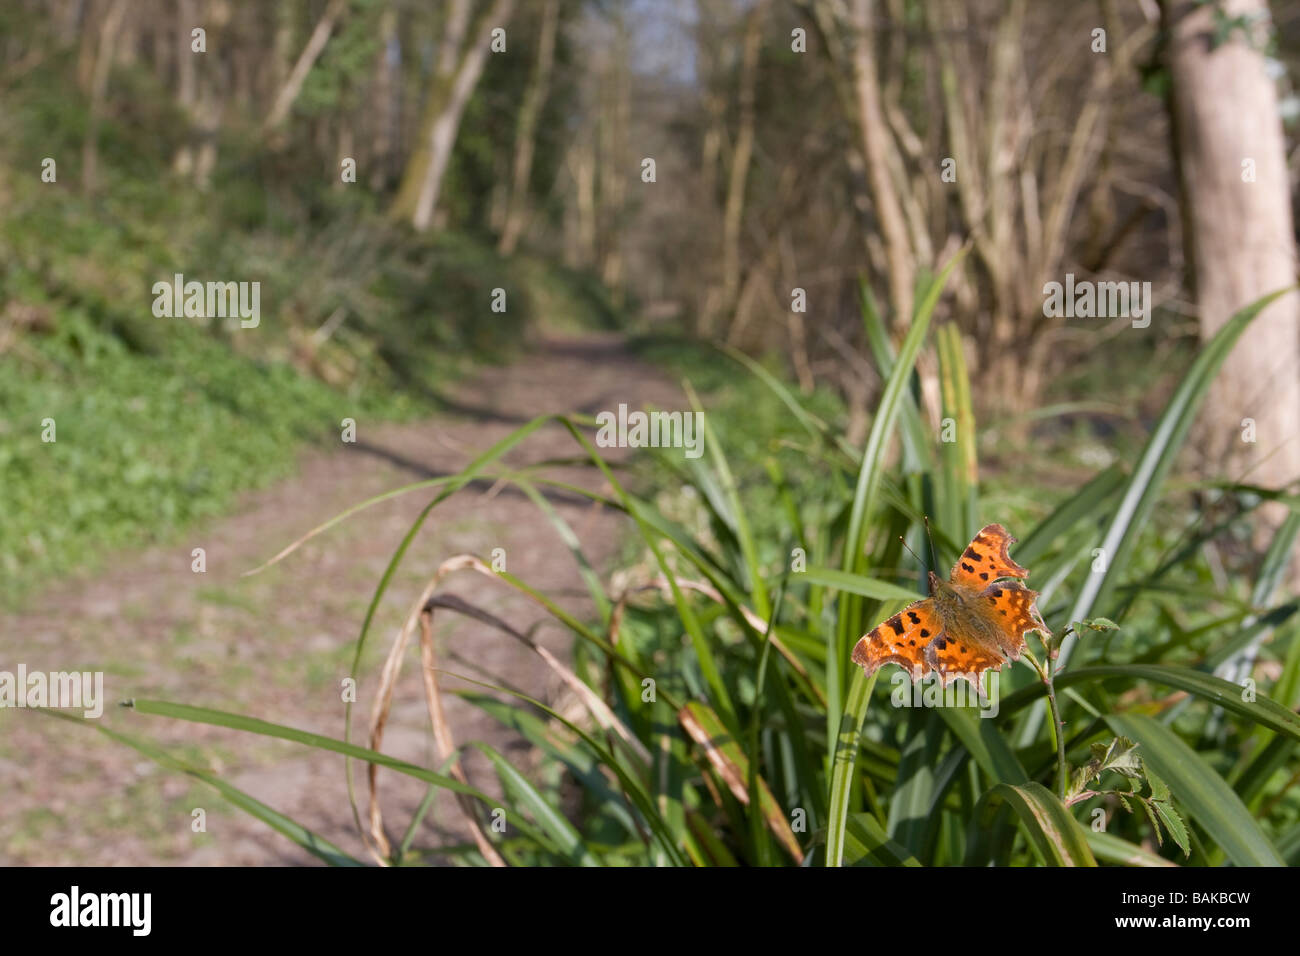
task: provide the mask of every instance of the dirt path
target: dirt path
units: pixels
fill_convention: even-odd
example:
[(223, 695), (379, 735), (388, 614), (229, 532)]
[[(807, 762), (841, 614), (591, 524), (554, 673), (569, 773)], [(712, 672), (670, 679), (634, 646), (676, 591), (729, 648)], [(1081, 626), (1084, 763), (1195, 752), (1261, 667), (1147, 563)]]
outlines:
[[(118, 557), (107, 572), (47, 592), (19, 616), (0, 616), (0, 669), (105, 671), (105, 726), (161, 742), (359, 857), (365, 858), (347, 804), (342, 758), (253, 736), (135, 714), (114, 705), (127, 697), (153, 697), (244, 713), (341, 738), (344, 712), (340, 692), (366, 606), (392, 552), (429, 495), (419, 492), (385, 502), (317, 538), (260, 576), (240, 577), (308, 529), (360, 500), (421, 478), (456, 472), (481, 451), (541, 412), (614, 410), (618, 403), (680, 405), (680, 394), (660, 374), (628, 356), (616, 338), (546, 339), (515, 365), (488, 370), (455, 391), (454, 411), (433, 421), (404, 426), (358, 426), (357, 444), (307, 455), (297, 476), (249, 497), (235, 514), (192, 533), (184, 542)], [(282, 864), (316, 859), (226, 802), (204, 784), (168, 770), (88, 729), (18, 710), (0, 709), (0, 864)], [(590, 612), (574, 562), (546, 517), (521, 494), (484, 489), (464, 491), (434, 512), (379, 609), (358, 692), (353, 738), (363, 743), (379, 666), (412, 601), (441, 560), (455, 553), (505, 551), (509, 570), (581, 614)], [(534, 654), (482, 625), (446, 615), (436, 627), (445, 666), (465, 674), (477, 670), (549, 700), (559, 691)], [(392, 755), (430, 766), (433, 748), (420, 682), (418, 648), (407, 657), (383, 747)], [(607, 565), (625, 526), (618, 516), (572, 496), (552, 499), (598, 570)], [(525, 630), (542, 615), (508, 589), (475, 574), (449, 580), (447, 589)], [(451, 697), (448, 717), (460, 743), (478, 738), (526, 761), (527, 747), (478, 709)], [(416, 780), (383, 773), (383, 806), (390, 831), (397, 840), (425, 792)], [(454, 803), (439, 799), (414, 843), (426, 849), (465, 839)], [(511, 464), (573, 454), (576, 448), (562, 428), (548, 426), (510, 456)], [(556, 627), (543, 627), (537, 639), (565, 653), (571, 640)], [(571, 468), (561, 477), (594, 489), (600, 483), (589, 469)], [(492, 790), (483, 762), (468, 760), (471, 781)], [(206, 548), (207, 573), (191, 571), (191, 549)], [(193, 810), (206, 813), (206, 832), (193, 832)], [(356, 773), (364, 802), (364, 771)]]

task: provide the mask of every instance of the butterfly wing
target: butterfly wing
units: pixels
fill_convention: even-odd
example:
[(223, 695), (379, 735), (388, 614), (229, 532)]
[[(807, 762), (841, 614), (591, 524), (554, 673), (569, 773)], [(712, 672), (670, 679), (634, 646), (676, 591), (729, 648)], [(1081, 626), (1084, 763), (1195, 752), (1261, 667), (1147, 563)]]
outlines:
[(951, 583), (981, 590), (1001, 578), (1011, 577), (1022, 578), (1027, 577), (1029, 572), (1009, 557), (1009, 546), (1017, 541), (1001, 524), (991, 524), (984, 527), (975, 537), (959, 558), (951, 572)]
[(1049, 637), (1051, 633), (1042, 619), (1036, 605), (1037, 592), (1027, 588), (1017, 582), (1004, 582), (989, 587), (982, 594), (990, 601), (998, 628), (998, 636), (1008, 654), (1013, 660), (1018, 659), (1025, 645), (1025, 634), (1032, 630), (1038, 630)]
[(852, 660), (863, 667), (866, 674), (870, 675), (885, 663), (896, 663), (908, 670), (913, 680), (918, 680), (930, 665), (924, 655), (927, 646), (938, 637), (942, 629), (932, 599), (927, 598), (914, 603), (879, 625), (859, 640), (853, 651)]
[(1007, 661), (995, 648), (990, 648), (986, 642), (978, 642), (967, 637), (946, 633), (927, 647), (925, 654), (928, 665), (937, 672), (945, 687), (958, 677), (964, 678), (977, 689), (981, 688), (980, 680), (985, 670), (999, 670)]

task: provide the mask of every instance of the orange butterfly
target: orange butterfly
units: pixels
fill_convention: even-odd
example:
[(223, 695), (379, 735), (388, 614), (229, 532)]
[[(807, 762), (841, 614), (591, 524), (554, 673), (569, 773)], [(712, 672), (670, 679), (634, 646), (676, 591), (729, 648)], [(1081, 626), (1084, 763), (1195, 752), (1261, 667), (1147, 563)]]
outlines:
[(1025, 646), (1025, 634), (1034, 629), (1051, 636), (1036, 607), (1037, 593), (1016, 582), (998, 582), (1005, 577), (1027, 578), (1029, 572), (1009, 557), (1009, 545), (1017, 541), (998, 523), (984, 527), (960, 556), (947, 583), (931, 572), (929, 576), (931, 597), (916, 602), (870, 631), (856, 644), (851, 657), (869, 675), (885, 663), (896, 663), (908, 670), (914, 682), (930, 670), (938, 673), (945, 687), (959, 676), (978, 686), (982, 674), (989, 669), (1000, 669), (1007, 659), (1018, 660)]

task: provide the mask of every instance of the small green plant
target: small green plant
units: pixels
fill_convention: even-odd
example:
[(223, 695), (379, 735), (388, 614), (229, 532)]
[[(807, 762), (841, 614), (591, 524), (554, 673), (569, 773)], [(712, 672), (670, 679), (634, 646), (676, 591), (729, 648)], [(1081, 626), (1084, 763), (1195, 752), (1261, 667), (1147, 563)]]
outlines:
[[(1121, 736), (1107, 743), (1095, 742), (1090, 747), (1092, 757), (1087, 763), (1074, 769), (1065, 802), (1067, 806), (1094, 797), (1113, 796), (1126, 812), (1133, 813), (1132, 804), (1136, 801), (1146, 812), (1158, 842), (1163, 845), (1162, 826), (1186, 856), (1190, 855), (1190, 845), (1186, 826), (1174, 807), (1169, 787), (1151, 770), (1144, 766), (1134, 742)], [(1095, 786), (1109, 770), (1133, 782), (1130, 790), (1106, 789)], [(1140, 793), (1141, 783), (1145, 780), (1150, 790), (1148, 796)]]

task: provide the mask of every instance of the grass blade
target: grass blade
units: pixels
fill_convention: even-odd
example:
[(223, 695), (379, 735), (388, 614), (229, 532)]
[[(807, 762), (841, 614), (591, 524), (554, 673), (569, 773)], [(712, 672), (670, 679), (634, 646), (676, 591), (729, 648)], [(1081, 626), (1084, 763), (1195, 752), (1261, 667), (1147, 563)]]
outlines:
[(1085, 833), (1089, 846), (1096, 858), (1102, 862), (1125, 866), (1146, 867), (1177, 867), (1177, 864), (1139, 846), (1107, 833), (1088, 829)]
[[(737, 799), (744, 804), (750, 804), (747, 783), (749, 772), (749, 761), (736, 738), (730, 735), (716, 714), (703, 704), (693, 701), (687, 704), (679, 714), (679, 721), (688, 734), (699, 746), (709, 762)], [(759, 794), (760, 812), (772, 833), (796, 862), (803, 858), (803, 850), (793, 832), (782, 808), (778, 805), (767, 784), (761, 777), (755, 777)]]
[(809, 567), (799, 575), (801, 579), (810, 583), (881, 601), (905, 601), (909, 603), (924, 596), (918, 592), (880, 579), (829, 568), (817, 567)]
[(1129, 713), (1107, 716), (1106, 721), (1114, 732), (1138, 742), (1142, 759), (1168, 784), (1174, 795), (1188, 810), (1191, 817), (1213, 838), (1229, 859), (1240, 866), (1284, 866), (1284, 862), (1237, 795), (1210, 765), (1167, 726), (1143, 714)]
[(1054, 866), (1097, 866), (1083, 828), (1056, 796), (1040, 784), (1029, 782), (1023, 785), (997, 784), (982, 797), (972, 822), (967, 865), (976, 865), (986, 857), (989, 844), (987, 837), (997, 803), (1004, 803), (1015, 812), (1034, 852), (1044, 864)]
[(51, 710), (42, 710), (47, 715), (88, 725), (113, 740), (139, 752), (165, 768), (191, 776), (214, 789), (232, 804), (288, 838), (303, 849), (331, 865), (357, 867), (366, 865), (292, 819), (207, 771), (184, 762), (151, 742), (110, 729), (97, 722), (82, 719)]
[(855, 773), (856, 760), (862, 724), (879, 671), (867, 678), (861, 669), (855, 667), (843, 719), (836, 722), (839, 729), (833, 754), (831, 789), (828, 800), (828, 820), (826, 850), (826, 866), (841, 867), (845, 850), (846, 827)]
[[(1144, 680), (1180, 689), (1198, 696), (1271, 730), (1300, 739), (1300, 716), (1267, 697), (1257, 693), (1253, 701), (1242, 700), (1242, 687), (1202, 672), (1166, 665), (1103, 665), (1068, 671), (1054, 677), (1057, 689), (1064, 689), (1076, 684), (1121, 677)], [(1002, 714), (1012, 713), (1044, 694), (1045, 690), (1040, 683), (1023, 688), (1002, 701)]]
[(600, 862), (591, 854), (577, 830), (538, 792), (536, 788), (495, 749), (484, 743), (474, 743), (476, 747), (487, 756), (494, 766), (505, 791), (512, 795), (519, 809), (529, 811), (539, 829), (554, 842), (561, 854), (575, 864), (583, 866), (601, 866)]
[(846, 862), (851, 866), (873, 865), (878, 866), (899, 866), (918, 867), (922, 865), (906, 848), (891, 839), (873, 815), (866, 813), (856, 813), (849, 816), (846, 828)]
[(944, 427), (950, 419), (955, 433), (950, 442), (945, 431), (941, 431), (941, 458), (946, 488), (943, 522), (949, 533), (963, 540), (969, 539), (978, 529), (978, 473), (975, 422), (969, 377), (966, 366), (960, 331), (955, 323), (947, 323), (939, 328), (937, 338), (940, 368), (940, 382)]

